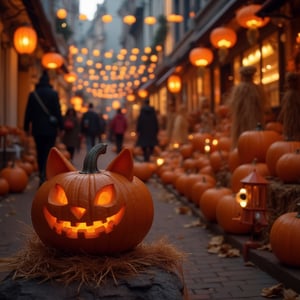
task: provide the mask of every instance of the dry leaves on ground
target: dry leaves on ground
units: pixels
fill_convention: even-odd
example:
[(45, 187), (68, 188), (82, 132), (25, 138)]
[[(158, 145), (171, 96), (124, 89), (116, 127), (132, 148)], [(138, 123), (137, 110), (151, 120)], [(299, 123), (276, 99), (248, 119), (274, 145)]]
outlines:
[(280, 283), (273, 286), (266, 288), (263, 289), (261, 293), (261, 296), (268, 298), (274, 298), (281, 297), (283, 296), (282, 300), (300, 300), (300, 296), (296, 292), (291, 289), (285, 289), (283, 284), (281, 283)]
[(225, 242), (224, 236), (215, 236), (213, 237), (212, 237), (208, 244), (208, 253), (214, 254), (218, 254), (219, 257), (225, 257), (229, 258), (234, 257), (239, 257), (240, 255), (240, 251), (237, 249), (232, 247), (230, 244), (226, 243)]

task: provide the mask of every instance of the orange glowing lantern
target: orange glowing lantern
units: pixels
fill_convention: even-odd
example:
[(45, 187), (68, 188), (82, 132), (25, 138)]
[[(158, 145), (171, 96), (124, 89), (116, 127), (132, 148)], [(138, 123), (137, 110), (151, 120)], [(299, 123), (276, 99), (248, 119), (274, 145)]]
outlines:
[(178, 14), (169, 14), (167, 17), (167, 21), (171, 23), (179, 23), (183, 22), (183, 16)]
[(258, 30), (258, 28), (264, 27), (270, 20), (270, 19), (271, 18), (267, 17), (262, 18), (257, 16), (256, 13), (257, 12), (261, 9), (261, 5), (257, 4), (253, 4), (243, 7), (237, 11), (236, 16), (237, 21), (239, 25), (245, 28), (248, 28), (247, 35), (248, 40), (251, 45), (255, 44), (257, 40), (259, 35)]
[(148, 91), (144, 89), (140, 89), (139, 91), (138, 89), (138, 94), (140, 98), (146, 98), (148, 95)]
[(129, 94), (130, 95), (127, 95), (126, 99), (128, 100), (126, 101), (133, 102), (135, 100), (135, 96), (133, 94)]
[(37, 44), (37, 35), (34, 29), (28, 26), (22, 26), (18, 28), (17, 28), (14, 34), (13, 40), (16, 51), (20, 54), (29, 54), (33, 53), (36, 48)]
[(74, 83), (76, 81), (77, 77), (76, 73), (72, 72), (71, 72), (64, 74), (64, 78), (66, 82), (70, 83)]
[(61, 8), (57, 10), (56, 15), (58, 19), (66, 19), (67, 15), (67, 10), (63, 8)]
[(171, 75), (168, 79), (167, 84), (168, 90), (172, 93), (176, 93), (180, 92), (182, 86), (182, 82), (180, 76), (176, 75)]
[(103, 23), (108, 23), (112, 22), (112, 18), (113, 19), (111, 15), (110, 14), (106, 14), (101, 17), (103, 18), (101, 18)]
[(205, 67), (211, 63), (213, 59), (213, 55), (212, 51), (208, 48), (201, 47), (197, 47), (197, 48), (192, 49), (189, 54), (189, 59), (191, 63), (195, 66), (200, 67)]
[(53, 52), (47, 52), (49, 53), (45, 53), (42, 57), (42, 61), (41, 62), (43, 66), (44, 67), (48, 69), (56, 69), (60, 68), (63, 64), (63, 58), (59, 53)]
[(144, 22), (145, 24), (150, 25), (154, 25), (156, 22), (156, 18), (153, 16), (147, 16), (146, 18), (145, 16)]
[(123, 22), (126, 24), (131, 25), (135, 23), (136, 21), (136, 20), (135, 16), (131, 15), (127, 15), (123, 17)]
[(226, 27), (218, 27), (213, 30), (210, 35), (210, 40), (213, 46), (219, 49), (219, 57), (221, 62), (224, 62), (228, 52), (228, 49), (232, 47), (236, 44), (237, 37), (235, 31), (230, 28)]

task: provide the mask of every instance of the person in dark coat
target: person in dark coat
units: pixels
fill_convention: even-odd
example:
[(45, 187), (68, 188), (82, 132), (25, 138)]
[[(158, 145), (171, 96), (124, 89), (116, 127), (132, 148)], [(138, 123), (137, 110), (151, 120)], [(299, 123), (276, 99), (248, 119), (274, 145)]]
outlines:
[(138, 136), (137, 141), (137, 146), (139, 146), (143, 149), (144, 161), (149, 161), (152, 154), (153, 154), (154, 148), (158, 143), (157, 134), (158, 136), (159, 126), (157, 116), (155, 111), (153, 107), (149, 105), (149, 101), (150, 100), (146, 99), (138, 117), (137, 122), (136, 131)]
[(78, 141), (80, 138), (80, 122), (78, 118), (77, 119), (77, 114), (74, 108), (68, 108), (64, 117), (64, 134), (62, 140), (62, 141), (66, 146), (67, 149), (70, 154), (71, 160), (73, 160), (76, 147), (78, 146)]
[[(57, 136), (63, 132), (63, 120), (60, 106), (58, 93), (55, 91), (50, 83), (48, 72), (44, 70), (37, 84), (34, 91), (29, 94), (24, 119), (24, 130), (29, 135), (31, 134), (34, 138), (36, 147), (40, 181), (41, 185), (45, 180), (45, 171), (48, 154), (50, 150), (55, 144)], [(35, 93), (36, 93), (50, 114), (56, 118), (57, 121), (55, 125), (49, 121), (49, 116), (42, 107), (39, 102)]]
[(96, 139), (100, 134), (101, 132), (100, 116), (94, 111), (94, 108), (93, 103), (89, 103), (88, 110), (87, 112), (83, 114), (81, 122), (81, 131), (84, 136), (85, 136), (86, 142), (87, 152), (89, 152), (94, 145), (95, 147)]

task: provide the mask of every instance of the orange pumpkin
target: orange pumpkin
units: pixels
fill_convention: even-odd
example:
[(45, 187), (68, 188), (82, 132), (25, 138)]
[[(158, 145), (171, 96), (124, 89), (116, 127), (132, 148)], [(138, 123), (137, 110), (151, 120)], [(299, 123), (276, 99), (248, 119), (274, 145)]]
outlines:
[(273, 143), (268, 149), (266, 155), (266, 162), (270, 172), (271, 177), (272, 176), (277, 176), (276, 167), (277, 162), (280, 157), (284, 154), (287, 153), (291, 153), (295, 151), (296, 149), (300, 149), (300, 141), (295, 141), (287, 140), (285, 141), (278, 141)]
[(152, 163), (146, 162), (134, 162), (133, 174), (141, 180), (144, 181), (146, 181), (150, 179), (154, 172), (152, 165)]
[(4, 178), (0, 178), (0, 196), (4, 196), (4, 195), (8, 194), (9, 190), (9, 185), (6, 179)]
[(276, 164), (276, 172), (279, 178), (285, 183), (299, 183), (300, 181), (300, 148), (295, 151), (296, 152), (283, 154), (278, 160)]
[(300, 204), (297, 204), (298, 212), (289, 212), (282, 215), (277, 218), (274, 222), (271, 229), (270, 234), (270, 242), (273, 252), (280, 262), (292, 266), (296, 267), (300, 267), (300, 255), (299, 257), (300, 249), (300, 243), (299, 245), (300, 233), (299, 229), (300, 225)]
[(189, 198), (192, 202), (198, 206), (199, 205), (199, 201), (204, 191), (215, 186), (216, 182), (214, 178), (212, 176), (204, 174), (201, 174), (201, 179), (199, 180), (190, 187), (189, 188), (191, 189)]
[(15, 164), (6, 167), (1, 170), (0, 175), (2, 177), (6, 179), (9, 185), (9, 191), (13, 193), (20, 193), (24, 191), (27, 186), (29, 179), (29, 178), (25, 170)]
[(199, 202), (199, 206), (203, 214), (207, 220), (211, 222), (215, 222), (216, 220), (216, 209), (219, 199), (228, 194), (232, 194), (232, 193), (231, 189), (225, 187), (217, 186), (216, 187), (210, 188), (204, 191), (201, 197)]
[[(73, 169), (69, 170), (70, 164), (64, 156), (56, 148), (52, 148), (49, 154), (47, 164), (47, 180), (38, 190), (32, 203), (31, 216), (33, 227), (40, 238), (45, 245), (70, 253), (107, 254), (118, 253), (132, 249), (141, 242), (150, 229), (153, 219), (153, 204), (151, 195), (145, 184), (139, 179), (133, 175), (133, 161), (131, 152), (126, 148), (115, 158), (105, 170), (98, 170), (97, 165), (98, 156), (106, 152), (106, 144), (98, 144), (86, 155), (82, 172)], [(57, 166), (57, 174), (53, 166)], [(52, 166), (49, 172), (48, 166)]]
[(251, 130), (243, 132), (238, 139), (238, 143), (237, 148), (238, 148), (239, 158), (241, 163), (251, 163), (255, 158), (259, 162), (266, 162), (266, 154), (268, 149), (271, 144), (277, 141), (282, 140), (282, 136), (278, 133), (272, 130), (263, 130), (260, 126), (255, 130)]
[(230, 195), (226, 195), (221, 198), (218, 202), (216, 209), (216, 216), (217, 222), (224, 231), (228, 233), (239, 234), (245, 234), (251, 232), (251, 225), (246, 224), (242, 223), (238, 220), (236, 218), (240, 216), (242, 212), (242, 208), (240, 206), (236, 201), (234, 193)]

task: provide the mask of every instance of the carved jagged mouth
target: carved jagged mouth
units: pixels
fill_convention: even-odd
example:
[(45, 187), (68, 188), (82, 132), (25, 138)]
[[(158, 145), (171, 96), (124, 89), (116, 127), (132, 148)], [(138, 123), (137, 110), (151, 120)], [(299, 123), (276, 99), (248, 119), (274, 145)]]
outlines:
[(92, 225), (88, 225), (84, 222), (79, 222), (75, 224), (70, 224), (72, 222), (59, 220), (50, 213), (46, 207), (44, 209), (44, 215), (46, 220), (48, 224), (51, 229), (55, 230), (56, 234), (66, 236), (67, 238), (74, 239), (80, 238), (91, 239), (99, 237), (103, 233), (107, 234), (111, 232), (115, 226), (119, 224), (123, 217), (125, 209), (125, 207), (122, 207), (117, 214), (107, 217), (105, 221), (94, 221)]

